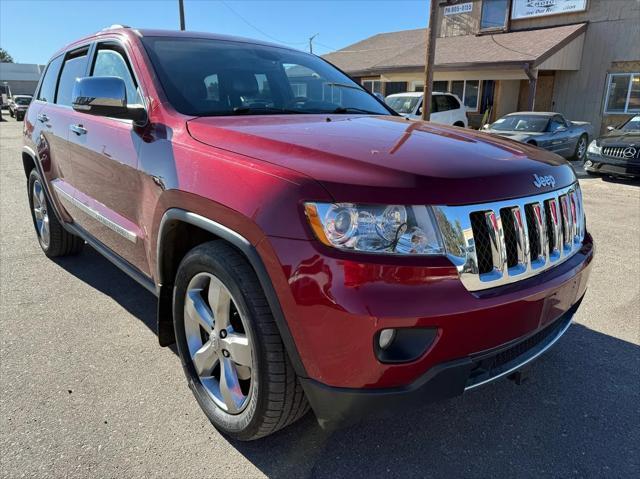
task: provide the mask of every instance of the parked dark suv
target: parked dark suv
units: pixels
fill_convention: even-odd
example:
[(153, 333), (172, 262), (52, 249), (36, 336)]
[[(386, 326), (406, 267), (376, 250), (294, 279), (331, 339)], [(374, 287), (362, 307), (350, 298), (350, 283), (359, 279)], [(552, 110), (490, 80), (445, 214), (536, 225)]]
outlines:
[(455, 396), (512, 373), (544, 352), (566, 331), (585, 292), (594, 245), (586, 229), (581, 192), (572, 167), (557, 155), (508, 140), (462, 129), (405, 120), (324, 60), (298, 51), (244, 39), (205, 34), (112, 28), (73, 43), (53, 56), (25, 118), (23, 159), (33, 220), (42, 250), (50, 257), (77, 254), (88, 243), (158, 297), (158, 337), (162, 346), (176, 342), (189, 386), (212, 424), (231, 436), (246, 440), (265, 436), (300, 418), (311, 407), (322, 425), (336, 424), (371, 410)]

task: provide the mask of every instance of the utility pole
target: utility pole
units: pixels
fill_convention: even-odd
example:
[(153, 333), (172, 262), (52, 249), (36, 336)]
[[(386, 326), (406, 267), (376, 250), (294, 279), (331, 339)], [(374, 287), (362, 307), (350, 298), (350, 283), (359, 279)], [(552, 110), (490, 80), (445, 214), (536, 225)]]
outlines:
[(430, 0), (429, 27), (426, 42), (426, 51), (425, 74), (422, 109), (422, 120), (429, 121), (430, 117), (433, 76), (433, 69), (436, 44), (436, 28), (438, 5), (439, 0)]
[(319, 35), (319, 33), (317, 33), (315, 34), (309, 38), (309, 51), (312, 55), (313, 53), (313, 48), (312, 43), (313, 39)]
[(179, 6), (180, 26), (180, 30), (183, 31), (185, 30), (185, 22), (184, 9), (184, 5), (183, 0), (178, 0)]

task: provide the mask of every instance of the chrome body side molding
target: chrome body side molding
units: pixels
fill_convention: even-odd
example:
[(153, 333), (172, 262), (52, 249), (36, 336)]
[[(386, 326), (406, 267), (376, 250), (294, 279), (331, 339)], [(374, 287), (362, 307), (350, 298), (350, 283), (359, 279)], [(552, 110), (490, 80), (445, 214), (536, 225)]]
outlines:
[(108, 228), (130, 241), (136, 243), (138, 236), (133, 232), (126, 229), (103, 215), (94, 209), (79, 200), (60, 187), (57, 183), (53, 182), (52, 184), (58, 196), (69, 202), (71, 204), (79, 209), (89, 216), (98, 221)]

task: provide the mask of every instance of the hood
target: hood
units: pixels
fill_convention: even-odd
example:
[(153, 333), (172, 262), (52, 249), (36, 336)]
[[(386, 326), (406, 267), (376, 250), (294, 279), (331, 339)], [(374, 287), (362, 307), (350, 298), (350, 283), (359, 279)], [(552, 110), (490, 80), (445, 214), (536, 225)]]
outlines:
[(613, 130), (598, 139), (597, 144), (601, 146), (640, 146), (640, 131), (631, 131)]
[(490, 134), (500, 136), (521, 142), (541, 135), (544, 133), (538, 132), (533, 132), (511, 131), (506, 131), (489, 129), (484, 131)]
[(269, 116), (204, 117), (188, 121), (188, 129), (193, 138), (203, 143), (297, 171), (320, 182), (337, 201), (413, 204), (459, 204), (484, 202), (536, 194), (548, 189), (535, 187), (535, 176), (554, 175), (556, 189), (575, 182), (573, 170), (566, 161), (554, 154), (505, 139), (468, 130), (390, 116), (306, 115), (275, 115)]

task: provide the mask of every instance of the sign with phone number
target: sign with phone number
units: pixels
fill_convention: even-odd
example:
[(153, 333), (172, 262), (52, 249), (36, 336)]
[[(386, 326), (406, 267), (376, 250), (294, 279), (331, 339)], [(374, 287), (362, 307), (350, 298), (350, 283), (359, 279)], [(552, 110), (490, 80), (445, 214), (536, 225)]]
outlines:
[(464, 13), (468, 13), (472, 11), (473, 4), (470, 2), (466, 3), (445, 6), (444, 11), (444, 15), (446, 16), (460, 14)]
[(586, 11), (587, 0), (513, 0), (511, 18), (514, 19), (519, 19), (559, 14)]

